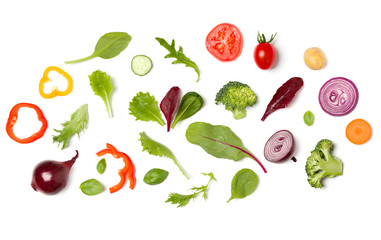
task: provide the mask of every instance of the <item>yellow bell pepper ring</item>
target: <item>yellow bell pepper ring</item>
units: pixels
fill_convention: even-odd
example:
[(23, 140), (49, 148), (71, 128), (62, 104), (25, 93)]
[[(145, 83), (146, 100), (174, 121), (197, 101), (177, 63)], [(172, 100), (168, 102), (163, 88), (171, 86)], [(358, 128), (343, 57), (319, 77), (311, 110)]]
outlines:
[[(71, 76), (60, 68), (54, 66), (50, 66), (44, 71), (43, 76), (40, 81), (39, 84), (39, 92), (42, 97), (48, 99), (58, 96), (64, 96), (68, 94), (72, 91), (73, 87), (73, 81)], [(67, 81), (67, 86), (66, 90), (62, 91), (58, 90), (57, 86), (53, 85), (51, 93), (45, 93), (44, 90), (44, 84), (52, 81), (48, 76), (49, 72), (52, 72), (50, 71), (55, 71), (63, 76)]]

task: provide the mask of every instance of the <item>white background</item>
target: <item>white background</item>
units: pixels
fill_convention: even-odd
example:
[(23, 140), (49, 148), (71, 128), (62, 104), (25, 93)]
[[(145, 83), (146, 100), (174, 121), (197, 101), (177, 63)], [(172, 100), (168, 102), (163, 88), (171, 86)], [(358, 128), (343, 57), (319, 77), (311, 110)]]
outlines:
[[(0, 239), (147, 239), (151, 238), (182, 239), (322, 239), (348, 238), (379, 239), (380, 200), (379, 173), (381, 165), (379, 154), (379, 104), (381, 35), (379, 25), (381, 18), (375, 1), (246, 1), (67, 1), (3, 1), (0, 5), (0, 45), (1, 73), (0, 144), (2, 151), (0, 180), (1, 188), (0, 218), (1, 224)], [(138, 91), (149, 92), (159, 101), (172, 86), (179, 86), (184, 94), (189, 91), (196, 91), (205, 99), (205, 105), (196, 115), (178, 124), (174, 130), (168, 133), (156, 123), (135, 121), (128, 111), (129, 102)], [(253, 160), (246, 158), (238, 162), (215, 158), (186, 140), (185, 133), (188, 125), (196, 120), (229, 126), (241, 139), (246, 147), (258, 157), (269, 171), (266, 175)], [(22, 145), (11, 140), (4, 130), (10, 109), (19, 102), (29, 102), (38, 105), (46, 115), (49, 125), (44, 137), (32, 143)], [(333, 117), (323, 112), (317, 100), (318, 91), (325, 81), (340, 76), (352, 79), (359, 89), (360, 99), (356, 109), (347, 116)], [(309, 186), (304, 168), (307, 157), (317, 142), (325, 137), (335, 143), (334, 153), (345, 163), (343, 176), (325, 180), (323, 189), (315, 189)], [(47, 196), (34, 191), (30, 186), (32, 171), (37, 162), (48, 159), (63, 161), (73, 157), (76, 149), (80, 155), (72, 170), (67, 187), (57, 195)], [(205, 47), (205, 37), (212, 28), (223, 21), (237, 26), (243, 34), (244, 44), (241, 56), (235, 62), (221, 63), (210, 55)], [(234, 120), (231, 113), (214, 104), (215, 93), (228, 81), (239, 81), (249, 84), (258, 96), (258, 103), (248, 110), (246, 119)], [(107, 157), (108, 168), (102, 176), (98, 174), (95, 167), (99, 159), (95, 153), (104, 148), (107, 141), (130, 156), (136, 164), (137, 185), (134, 191), (126, 187), (112, 195), (106, 189), (119, 181), (117, 170), (123, 166), (122, 161)], [(98, 58), (77, 64), (67, 65), (63, 62), (91, 55), (98, 38), (111, 31), (124, 31), (133, 37), (127, 49), (115, 58), (107, 60)], [(293, 133), (296, 141), (295, 157), (299, 161), (274, 164), (265, 160), (262, 153), (265, 142), (275, 131), (287, 129)], [(47, 66), (59, 66), (74, 78), (74, 89), (68, 96), (45, 99), (39, 95), (38, 84)], [(89, 103), (89, 127), (80, 137), (74, 136), (65, 150), (52, 143), (52, 136), (80, 105)], [(267, 105), (278, 87), (293, 76), (303, 77), (305, 84), (290, 106), (273, 113), (264, 122), (260, 121)], [(263, 71), (256, 67), (252, 57), (258, 30), (269, 37), (273, 33), (278, 32), (275, 42), (279, 60), (273, 70)], [(230, 196), (230, 183), (235, 173), (242, 168), (249, 168), (256, 172), (261, 181), (253, 195), (226, 203)], [(108, 118), (104, 103), (90, 89), (88, 75), (98, 69), (108, 72), (115, 88), (111, 101), (114, 117)], [(199, 197), (182, 209), (165, 202), (170, 192), (186, 193), (189, 188), (205, 184), (208, 180), (201, 172), (213, 172), (218, 180), (210, 185), (207, 201)], [(143, 151), (138, 138), (142, 131), (171, 149), (191, 177), (188, 181), (170, 160), (153, 156)], [(175, 38), (177, 47), (181, 44), (186, 55), (198, 64), (201, 72), (200, 82), (195, 83), (197, 76), (193, 69), (171, 64), (174, 59), (163, 59), (167, 52), (154, 38), (161, 37), (169, 41)], [(368, 143), (358, 146), (350, 143), (345, 136), (346, 125), (355, 118), (363, 118), (373, 126), (373, 136)], [(303, 61), (304, 49), (314, 46), (320, 47), (326, 55), (328, 65), (320, 71), (308, 70)], [(15, 131), (22, 138), (40, 129), (33, 110), (21, 109)], [(130, 68), (131, 58), (138, 54), (146, 54), (152, 59), (154, 67), (148, 75), (141, 77), (134, 75)], [(154, 166), (170, 171), (168, 179), (160, 185), (150, 187), (142, 181), (144, 174)], [(97, 178), (106, 188), (102, 194), (90, 197), (83, 194), (79, 188), (80, 183), (90, 178)], [(315, 124), (309, 128), (303, 122), (303, 113), (310, 109), (315, 115)], [(57, 77), (55, 82), (64, 89), (65, 81)]]

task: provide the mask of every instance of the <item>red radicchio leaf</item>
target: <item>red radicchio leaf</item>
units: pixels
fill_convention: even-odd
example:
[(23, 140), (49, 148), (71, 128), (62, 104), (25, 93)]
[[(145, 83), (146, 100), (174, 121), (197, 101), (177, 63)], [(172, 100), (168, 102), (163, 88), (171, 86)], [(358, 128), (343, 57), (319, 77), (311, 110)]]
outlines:
[(298, 91), (303, 85), (303, 81), (302, 78), (297, 77), (293, 77), (286, 82), (277, 90), (272, 99), (268, 105), (266, 110), (261, 120), (264, 121), (267, 117), (269, 115), (278, 109), (287, 107), (288, 105), (293, 99), (295, 95)]
[(160, 104), (160, 108), (164, 115), (166, 119), (167, 123), (167, 132), (171, 131), (170, 130), (170, 127), (175, 114), (177, 111), (180, 104), (180, 88), (176, 86), (170, 89), (167, 93), (163, 99)]

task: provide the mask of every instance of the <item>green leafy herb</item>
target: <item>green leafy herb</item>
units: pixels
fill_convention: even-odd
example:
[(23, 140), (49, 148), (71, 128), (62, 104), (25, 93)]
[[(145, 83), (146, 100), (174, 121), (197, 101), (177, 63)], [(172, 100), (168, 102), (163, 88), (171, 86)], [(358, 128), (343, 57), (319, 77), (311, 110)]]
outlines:
[(309, 126), (311, 126), (314, 122), (314, 114), (310, 111), (306, 111), (303, 117), (304, 121), (305, 124)]
[(157, 168), (153, 168), (146, 173), (143, 179), (144, 182), (149, 185), (156, 185), (162, 183), (168, 176), (168, 171), (161, 169)]
[(57, 130), (55, 129), (53, 130), (59, 133), (59, 135), (53, 136), (53, 142), (57, 142), (62, 145), (62, 149), (64, 149), (69, 141), (70, 138), (75, 134), (79, 135), (80, 132), (87, 128), (88, 118), (88, 106), (86, 103), (79, 108), (71, 115), (71, 119), (62, 124), (63, 128), (62, 130)]
[(95, 70), (89, 77), (90, 81), (90, 85), (93, 91), (97, 96), (101, 97), (105, 104), (107, 109), (108, 115), (111, 119), (112, 115), (112, 112), (110, 102), (110, 98), (113, 87), (111, 81), (111, 77), (106, 73), (99, 70)]
[(180, 105), (178, 111), (174, 120), (171, 126), (172, 129), (176, 126), (178, 122), (183, 120), (192, 116), (200, 110), (203, 105), (203, 99), (198, 93), (194, 92), (188, 92), (182, 97)]
[(146, 149), (149, 154), (161, 157), (166, 157), (174, 161), (174, 163), (175, 163), (186, 178), (189, 179), (189, 177), (176, 158), (172, 152), (167, 147), (162, 144), (155, 141), (149, 137), (147, 136), (145, 132), (141, 132), (140, 135), (140, 139), (143, 149), (144, 152)]
[(215, 157), (220, 158), (230, 159), (236, 161), (248, 156), (254, 159), (262, 168), (266, 172), (267, 172), (259, 160), (244, 147), (241, 140), (235, 133), (231, 131), (229, 127), (224, 126), (220, 125), (212, 125), (208, 123), (200, 122), (197, 122), (190, 124), (186, 132), (186, 138), (190, 143), (198, 145), (204, 149), (208, 153)]
[(160, 44), (160, 45), (167, 49), (170, 53), (165, 56), (165, 58), (175, 58), (177, 59), (171, 63), (174, 64), (185, 64), (186, 67), (190, 67), (194, 69), (198, 75), (197, 82), (199, 81), (200, 76), (200, 72), (196, 64), (190, 59), (185, 56), (183, 52), (183, 48), (180, 46), (178, 51), (176, 51), (175, 46), (175, 40), (172, 40), (171, 45), (170, 45), (162, 38), (157, 37), (155, 38)]
[(96, 168), (99, 174), (103, 174), (105, 172), (106, 166), (106, 162), (105, 158), (104, 158), (100, 160), (97, 164)]
[(233, 178), (231, 185), (231, 196), (229, 200), (227, 202), (231, 201), (232, 199), (239, 198), (244, 198), (249, 195), (253, 193), (257, 186), (258, 182), (258, 178), (257, 176), (252, 170), (248, 169), (241, 169), (241, 170), (237, 172)]
[(103, 35), (98, 41), (95, 47), (94, 51), (90, 56), (76, 60), (70, 61), (66, 61), (65, 63), (67, 64), (76, 63), (91, 59), (95, 57), (99, 57), (105, 59), (109, 59), (114, 57), (120, 54), (128, 45), (131, 40), (131, 36), (128, 34), (124, 32), (111, 32)]
[(81, 190), (84, 194), (92, 196), (92, 195), (96, 195), (102, 192), (103, 190), (103, 186), (98, 180), (94, 179), (90, 179), (85, 181), (80, 184), (80, 188)]
[(160, 110), (158, 106), (158, 102), (155, 100), (154, 96), (151, 96), (148, 92), (146, 93), (139, 92), (132, 100), (129, 105), (130, 116), (131, 115), (135, 116), (136, 120), (147, 121), (154, 121), (158, 123), (162, 126), (166, 124), (161, 116), (161, 114)]
[(208, 187), (211, 181), (213, 180), (217, 181), (212, 172), (207, 174), (205, 173), (201, 173), (204, 175), (207, 176), (211, 177), (210, 178), (207, 184), (200, 187), (194, 187), (190, 189), (194, 193), (187, 195), (186, 195), (175, 193), (170, 193), (168, 199), (165, 201), (174, 204), (178, 204), (177, 208), (178, 207), (183, 207), (187, 205), (191, 199), (195, 199), (200, 193), (203, 193), (202, 196), (206, 201), (207, 195), (206, 195)]

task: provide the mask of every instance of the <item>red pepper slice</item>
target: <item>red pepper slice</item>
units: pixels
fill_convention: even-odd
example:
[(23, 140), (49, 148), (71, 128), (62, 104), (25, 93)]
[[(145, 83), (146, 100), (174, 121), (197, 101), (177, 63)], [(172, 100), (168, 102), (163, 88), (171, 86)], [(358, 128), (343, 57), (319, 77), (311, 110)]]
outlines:
[(106, 154), (110, 154), (115, 158), (120, 159), (118, 158), (122, 158), (125, 165), (122, 169), (119, 170), (118, 174), (121, 178), (120, 182), (112, 187), (109, 188), (110, 193), (113, 193), (119, 190), (123, 187), (125, 183), (127, 178), (130, 182), (130, 189), (134, 189), (135, 185), (136, 187), (135, 167), (133, 163), (128, 155), (122, 152), (117, 151), (117, 149), (112, 145), (108, 143), (106, 145), (107, 148), (97, 152), (97, 156), (102, 156)]
[[(26, 143), (30, 143), (42, 137), (44, 134), (47, 128), (47, 121), (43, 113), (39, 107), (33, 104), (29, 103), (20, 103), (18, 104), (17, 104), (11, 109), (8, 120), (6, 124), (6, 131), (10, 138), (19, 143), (26, 144)], [(25, 138), (22, 139), (14, 135), (13, 128), (16, 123), (17, 122), (19, 109), (24, 107), (33, 108), (36, 112), (38, 117), (38, 120), (42, 122), (42, 125), (39, 131), (35, 133), (29, 137)]]

